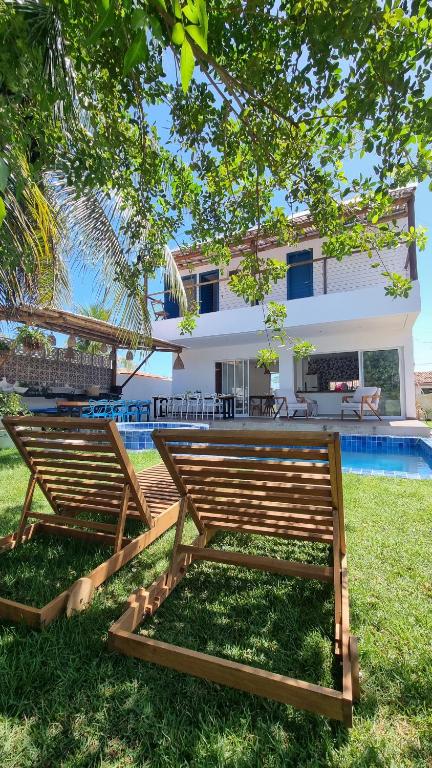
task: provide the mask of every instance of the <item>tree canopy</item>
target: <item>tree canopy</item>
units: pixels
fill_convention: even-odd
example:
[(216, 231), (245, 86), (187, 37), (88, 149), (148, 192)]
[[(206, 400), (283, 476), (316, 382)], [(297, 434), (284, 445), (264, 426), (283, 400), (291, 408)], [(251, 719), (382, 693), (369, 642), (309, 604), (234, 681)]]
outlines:
[[(239, 2), (232, 0), (100, 0), (96, 4), (77, 0), (0, 0), (0, 195), (1, 236), (12, 252), (17, 243), (7, 241), (5, 224), (14, 214), (11, 198), (22, 199), (44, 174), (57, 175), (79, 195), (100, 194), (117, 205), (119, 231), (127, 238), (129, 257), (113, 275), (130, 297), (145, 289), (147, 278), (165, 263), (167, 242), (201, 242), (211, 262), (222, 267), (229, 263), (229, 244), (239, 242), (247, 230), (278, 235), (281, 243), (294, 244), (298, 237), (290, 218), (297, 207), (309, 207), (324, 243), (323, 254), (341, 259), (355, 250), (363, 250), (386, 276), (388, 294), (407, 296), (410, 282), (373, 257), (380, 249), (424, 239), (422, 233), (397, 229), (392, 221), (379, 222), (391, 207), (389, 189), (429, 177), (432, 164), (432, 100), (428, 92), (432, 54), (432, 10), (427, 1), (305, 0)], [(253, 247), (230, 284), (233, 291), (253, 301), (262, 301), (287, 267), (264, 257)], [(267, 308), (266, 325), (269, 335), (284, 343), (285, 307), (271, 303)], [(362, 158), (364, 171), (351, 179), (345, 166), (353, 156)], [(187, 313), (183, 329), (191, 329), (194, 319)], [(33, 204), (32, 216), (41, 215), (38, 206)], [(358, 214), (367, 205), (366, 219)]]

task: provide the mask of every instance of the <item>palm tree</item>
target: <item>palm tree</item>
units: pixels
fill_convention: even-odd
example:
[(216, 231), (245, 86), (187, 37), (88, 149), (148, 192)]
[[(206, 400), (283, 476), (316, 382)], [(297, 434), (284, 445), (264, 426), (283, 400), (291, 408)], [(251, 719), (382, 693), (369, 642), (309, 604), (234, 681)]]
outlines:
[[(0, 160), (9, 171), (6, 182), (1, 189), (6, 212), (0, 231), (0, 246), (2, 253), (0, 264), (0, 305), (12, 307), (22, 304), (61, 305), (70, 298), (68, 267), (72, 265), (92, 273), (98, 287), (98, 298), (103, 305), (109, 298), (111, 320), (139, 333), (151, 335), (151, 321), (147, 297), (147, 280), (144, 274), (132, 283), (128, 278), (142, 257), (142, 249), (132, 244), (127, 237), (128, 214), (119, 196), (113, 198), (92, 189), (77, 190), (69, 184), (64, 175), (48, 167), (39, 169), (40, 160), (37, 142), (31, 142), (26, 156), (12, 144), (0, 147), (5, 160)], [(35, 0), (5, 0), (6, 4), (28, 22), (30, 43), (40, 49), (44, 76), (49, 86), (63, 95), (62, 100), (52, 105), (53, 116), (66, 134), (70, 136), (78, 122), (86, 119), (76, 111), (76, 86), (73, 69), (66, 55), (60, 19), (53, 4)], [(183, 311), (187, 305), (184, 287), (170, 249), (166, 247), (163, 254), (163, 268), (168, 286)], [(27, 95), (8, 92), (7, 86), (0, 82), (0, 95), (6, 103), (26, 103)]]
[[(110, 320), (111, 314), (111, 310), (98, 303), (95, 303), (88, 306), (80, 306), (77, 308), (77, 312), (82, 315), (107, 322)], [(105, 345), (99, 342), (92, 341), (84, 338), (78, 337), (76, 347), (78, 351), (94, 355), (105, 354), (109, 353), (109, 349), (104, 349)]]

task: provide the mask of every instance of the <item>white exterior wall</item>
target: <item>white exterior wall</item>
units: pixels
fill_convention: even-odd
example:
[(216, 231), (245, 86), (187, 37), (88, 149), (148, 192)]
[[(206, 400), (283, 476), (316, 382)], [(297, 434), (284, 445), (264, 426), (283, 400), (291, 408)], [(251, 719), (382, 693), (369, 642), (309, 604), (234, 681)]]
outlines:
[[(413, 350), (412, 338), (410, 329), (401, 332), (401, 329), (388, 326), (375, 327), (374, 323), (370, 323), (368, 328), (355, 330), (351, 324), (349, 331), (341, 325), (321, 335), (308, 335), (308, 340), (316, 346), (316, 353), (354, 352), (397, 348), (400, 352), (401, 408), (401, 417), (416, 418), (415, 400)], [(215, 362), (239, 359), (254, 359), (264, 342), (260, 336), (255, 342), (219, 345), (212, 343), (204, 347), (184, 349), (181, 356), (185, 365), (184, 370), (173, 370), (173, 393), (177, 394), (197, 390), (210, 393), (215, 390)], [(283, 348), (280, 352), (279, 369), (280, 389), (293, 389), (297, 385), (301, 363), (295, 362), (291, 351)], [(251, 387), (250, 394), (264, 394), (264, 392), (254, 392)], [(336, 402), (335, 397), (332, 393), (332, 403)]]
[[(123, 390), (123, 396), (125, 399), (138, 400), (147, 400), (157, 395), (166, 396), (170, 395), (172, 390), (172, 380), (168, 379), (144, 376), (137, 374), (130, 381)], [(123, 385), (131, 373), (122, 373), (117, 375), (117, 385)]]
[[(381, 251), (379, 259), (381, 263), (379, 268), (372, 268), (370, 264), (379, 261), (374, 255), (370, 260), (366, 254), (360, 253), (347, 256), (340, 262), (335, 259), (327, 259), (327, 293), (334, 293), (354, 290), (371, 286), (384, 286), (387, 281), (382, 275), (383, 271), (397, 272), (408, 278), (409, 271), (406, 267), (407, 257), (407, 248), (402, 246), (397, 249)], [(293, 246), (283, 246), (271, 249), (261, 255), (286, 263), (287, 254), (302, 250), (313, 249), (313, 259), (318, 259), (322, 257), (322, 247), (324, 240), (320, 238), (313, 238), (301, 242)], [(248, 306), (241, 298), (236, 296), (228, 287), (228, 281), (220, 282), (219, 295), (219, 310), (244, 308)], [(313, 286), (314, 296), (324, 294), (324, 262), (317, 262), (313, 268)], [(287, 301), (287, 281), (285, 277), (276, 283), (268, 299), (279, 301)], [(228, 277), (230, 272), (238, 268), (242, 258), (238, 257), (231, 260), (228, 267), (220, 271), (220, 278)], [(198, 274), (197, 283), (199, 282), (199, 274), (209, 271), (212, 267), (208, 265), (195, 269), (194, 274)], [(407, 229), (407, 219), (401, 219), (397, 222), (400, 228)], [(191, 275), (189, 271), (183, 270), (181, 275)]]

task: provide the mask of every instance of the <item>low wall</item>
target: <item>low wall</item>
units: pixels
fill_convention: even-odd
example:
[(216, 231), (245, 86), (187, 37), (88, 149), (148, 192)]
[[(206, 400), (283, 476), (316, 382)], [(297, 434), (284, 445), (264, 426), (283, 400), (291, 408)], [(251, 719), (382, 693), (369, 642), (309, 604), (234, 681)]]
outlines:
[(74, 351), (74, 358), (70, 360), (65, 358), (66, 349), (54, 348), (47, 351), (20, 352), (16, 351), (10, 352), (6, 359), (0, 357), (0, 380), (4, 377), (9, 383), (22, 382), (28, 385), (61, 389), (62, 385), (78, 389), (85, 388), (91, 385), (100, 385), (102, 390), (109, 390), (111, 385), (111, 360), (109, 355), (93, 355)]

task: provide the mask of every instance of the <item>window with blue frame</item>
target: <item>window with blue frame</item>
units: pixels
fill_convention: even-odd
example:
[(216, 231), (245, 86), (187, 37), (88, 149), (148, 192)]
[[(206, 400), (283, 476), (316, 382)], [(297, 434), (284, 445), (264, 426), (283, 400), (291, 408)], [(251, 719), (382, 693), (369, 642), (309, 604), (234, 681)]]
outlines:
[(219, 311), (219, 270), (213, 270), (199, 275), (199, 304), (200, 314), (204, 314)]
[[(196, 274), (193, 274), (182, 277), (182, 281), (186, 292), (188, 308), (192, 308), (196, 301), (196, 296), (197, 278)], [(180, 312), (178, 302), (172, 297), (171, 293), (167, 292), (164, 295), (164, 308), (167, 318), (176, 318), (180, 316)], [(164, 291), (170, 291), (165, 280), (165, 282)]]
[(287, 263), (290, 267), (287, 274), (287, 300), (296, 299), (313, 296), (313, 249), (298, 251), (287, 255)]

